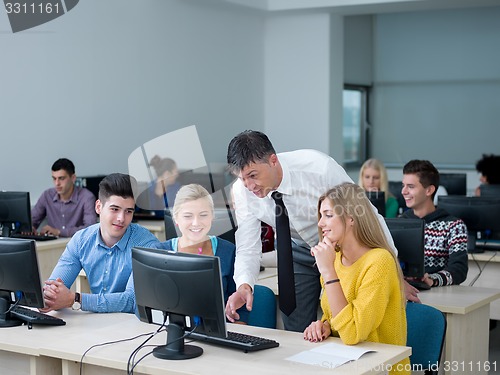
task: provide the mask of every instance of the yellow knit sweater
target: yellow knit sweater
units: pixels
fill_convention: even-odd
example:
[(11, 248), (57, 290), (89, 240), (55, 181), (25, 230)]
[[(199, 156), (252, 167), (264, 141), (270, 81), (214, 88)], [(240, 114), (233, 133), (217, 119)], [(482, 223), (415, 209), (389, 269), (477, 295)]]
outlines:
[[(375, 342), (398, 345), (406, 345), (407, 329), (406, 322), (405, 303), (402, 297), (396, 265), (393, 257), (387, 250), (378, 248), (367, 252), (353, 264), (347, 267), (341, 264), (341, 253), (336, 253), (335, 267), (340, 283), (348, 304), (334, 317), (331, 312), (326, 293), (323, 291), (321, 299), (321, 305), (323, 312), (322, 321), (328, 321), (332, 330), (332, 335), (340, 337), (345, 344), (353, 345), (363, 341)], [(394, 366), (390, 374), (410, 374), (409, 367), (409, 357)], [(396, 369), (402, 367), (402, 372)], [(320, 280), (323, 286), (324, 280)]]

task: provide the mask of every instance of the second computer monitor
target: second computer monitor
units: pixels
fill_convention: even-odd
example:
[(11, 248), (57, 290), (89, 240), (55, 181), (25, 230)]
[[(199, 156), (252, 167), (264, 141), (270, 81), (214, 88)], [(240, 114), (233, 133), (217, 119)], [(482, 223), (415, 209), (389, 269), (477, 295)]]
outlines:
[(405, 277), (416, 278), (421, 278), (425, 275), (424, 256), (424, 221), (420, 219), (390, 218), (385, 218), (386, 222), (398, 252), (398, 258)]
[(31, 214), (30, 197), (29, 192), (7, 191), (0, 191), (0, 236), (7, 237), (14, 233), (25, 232), (31, 232), (32, 230)]
[(497, 237), (500, 232), (500, 197), (491, 197), (447, 196), (439, 196), (438, 206), (454, 216), (463, 220), (467, 226), (468, 234), (468, 252), (477, 252), (476, 245), (476, 241), (479, 236), (484, 238)]
[(9, 313), (6, 313), (11, 306), (16, 303), (20, 305), (31, 307), (40, 308), (44, 307), (42, 289), (34, 240), (30, 240), (6, 238), (0, 238), (0, 327), (8, 327), (22, 324), (22, 322), (11, 318)]
[(385, 193), (382, 191), (366, 191), (366, 194), (371, 203), (377, 208), (379, 214), (385, 217), (386, 212), (385, 211)]
[(483, 197), (500, 197), (500, 185), (496, 184), (492, 185), (493, 184), (484, 184), (480, 186), (480, 195)]
[(466, 195), (467, 191), (467, 177), (465, 173), (440, 173), (440, 180), (439, 184), (445, 188), (448, 195)]

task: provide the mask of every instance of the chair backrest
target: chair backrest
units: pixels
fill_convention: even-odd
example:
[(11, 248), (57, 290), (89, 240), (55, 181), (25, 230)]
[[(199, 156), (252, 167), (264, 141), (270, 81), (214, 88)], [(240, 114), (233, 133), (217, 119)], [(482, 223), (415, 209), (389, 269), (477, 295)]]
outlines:
[(426, 373), (437, 374), (438, 365), (440, 364), (441, 354), (443, 347), (446, 330), (446, 319), (443, 313), (434, 307), (424, 304), (408, 302), (406, 307), (407, 323), (407, 346), (412, 347), (412, 354), (410, 357), (410, 361), (414, 370), (421, 370), (414, 365), (421, 365), (423, 370), (427, 370)]
[(268, 287), (260, 285), (254, 285), (254, 299), (252, 309), (248, 316), (248, 323), (249, 325), (276, 329), (276, 297), (273, 291)]
[(178, 237), (175, 224), (171, 215), (171, 213), (169, 209), (165, 209), (164, 211), (164, 215), (165, 235), (165, 240), (169, 241), (168, 240), (173, 238)]

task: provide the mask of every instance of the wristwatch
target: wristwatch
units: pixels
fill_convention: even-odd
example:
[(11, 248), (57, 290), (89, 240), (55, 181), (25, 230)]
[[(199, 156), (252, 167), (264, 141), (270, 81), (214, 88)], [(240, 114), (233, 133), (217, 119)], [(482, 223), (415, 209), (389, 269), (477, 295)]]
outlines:
[(81, 308), (81, 297), (80, 293), (76, 292), (75, 293), (75, 298), (72, 306), (72, 310), (80, 310)]

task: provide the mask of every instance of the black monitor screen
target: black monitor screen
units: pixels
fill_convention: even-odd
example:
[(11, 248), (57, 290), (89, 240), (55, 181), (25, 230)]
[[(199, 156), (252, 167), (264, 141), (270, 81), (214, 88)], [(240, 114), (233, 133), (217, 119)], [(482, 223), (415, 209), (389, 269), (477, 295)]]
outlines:
[(467, 191), (467, 179), (465, 173), (440, 173), (440, 185), (445, 187), (448, 195), (466, 195)]
[(389, 188), (389, 190), (393, 196), (397, 199), (399, 208), (400, 208), (404, 211), (407, 209), (406, 202), (402, 194), (402, 182), (400, 181), (390, 181), (388, 182)]
[(32, 232), (30, 197), (28, 192), (0, 191), (0, 223), (1, 231), (0, 235), (7, 237), (13, 233), (26, 232)]
[(41, 308), (44, 306), (41, 281), (40, 277), (34, 240), (30, 240), (6, 238), (0, 238), (0, 327), (6, 327), (15, 325), (19, 325), (23, 322), (11, 318), (7, 312), (11, 305), (15, 303), (31, 307)]
[(377, 209), (379, 214), (385, 217), (386, 212), (385, 211), (385, 193), (381, 191), (366, 191), (366, 194), (368, 198), (371, 202)]
[(500, 197), (500, 185), (499, 185), (484, 184), (480, 186), (480, 195), (483, 197)]
[(500, 232), (500, 197), (492, 197), (444, 196), (439, 196), (438, 206), (452, 215), (461, 219), (465, 222), (468, 232), (468, 251), (474, 251), (478, 234), (488, 239), (492, 234), (496, 234)]
[(190, 345), (184, 345), (184, 332), (194, 330), (196, 332), (218, 337), (227, 337), (219, 258), (214, 256), (204, 256), (153, 249), (134, 247), (132, 251), (132, 264), (137, 307), (141, 321), (162, 324), (163, 322), (154, 321), (153, 310), (160, 311), (168, 320), (168, 327), (167, 344), (154, 349), (154, 355), (159, 358), (166, 359), (181, 359), (197, 357), (203, 353), (201, 348)]
[(397, 250), (398, 250), (398, 258), (405, 277), (412, 277), (419, 278), (423, 277), (425, 273), (424, 260), (424, 221), (420, 219), (390, 218), (385, 219)]

